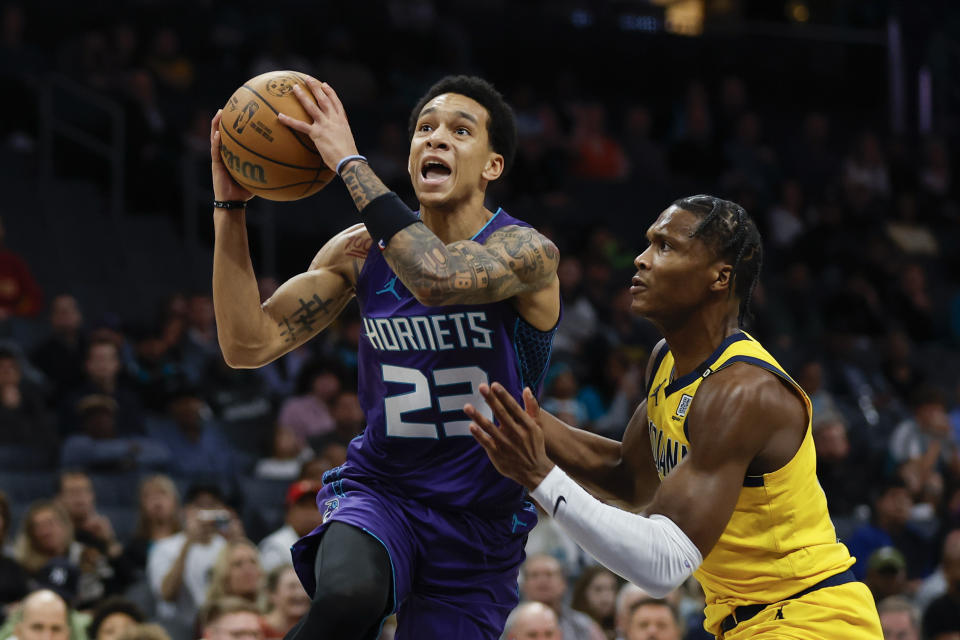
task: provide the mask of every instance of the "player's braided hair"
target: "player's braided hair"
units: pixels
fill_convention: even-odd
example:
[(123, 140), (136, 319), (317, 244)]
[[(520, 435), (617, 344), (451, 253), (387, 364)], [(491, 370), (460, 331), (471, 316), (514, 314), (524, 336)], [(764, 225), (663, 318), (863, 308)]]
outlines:
[(718, 257), (732, 264), (732, 280), (731, 295), (736, 295), (740, 301), (738, 317), (738, 323), (742, 325), (745, 318), (751, 315), (750, 305), (762, 264), (763, 253), (761, 236), (753, 220), (743, 207), (733, 202), (707, 195), (696, 195), (676, 200), (673, 205), (702, 218), (690, 237), (702, 238)]
[(429, 101), (440, 95), (448, 93), (456, 93), (474, 100), (485, 108), (489, 114), (487, 127), (491, 148), (504, 157), (504, 176), (512, 166), (518, 142), (518, 135), (514, 112), (494, 86), (485, 80), (476, 76), (456, 75), (444, 77), (432, 86), (417, 103), (411, 112), (408, 127), (408, 135), (412, 139), (420, 113)]

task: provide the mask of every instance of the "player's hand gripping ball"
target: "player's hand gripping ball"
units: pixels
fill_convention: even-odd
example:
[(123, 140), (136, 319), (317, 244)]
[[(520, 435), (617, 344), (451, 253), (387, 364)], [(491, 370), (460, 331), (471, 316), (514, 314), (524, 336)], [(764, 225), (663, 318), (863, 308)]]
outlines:
[(289, 201), (306, 197), (320, 190), (335, 177), (335, 173), (324, 164), (314, 144), (310, 138), (280, 123), (276, 114), (282, 113), (305, 122), (312, 123), (293, 91), (294, 85), (299, 84), (306, 90), (304, 94), (313, 97), (306, 83), (308, 75), (296, 72), (284, 70), (268, 72), (250, 79), (233, 94), (225, 105), (220, 123), (221, 156), (226, 167), (236, 182), (256, 195), (270, 200)]

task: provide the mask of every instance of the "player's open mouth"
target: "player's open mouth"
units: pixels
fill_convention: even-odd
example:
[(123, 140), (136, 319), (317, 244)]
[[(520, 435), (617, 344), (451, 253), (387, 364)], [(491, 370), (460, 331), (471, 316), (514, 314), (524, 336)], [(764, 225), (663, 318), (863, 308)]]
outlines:
[(421, 176), (425, 184), (439, 184), (444, 182), (451, 175), (452, 171), (447, 165), (440, 161), (436, 160), (428, 160), (423, 163), (421, 170)]

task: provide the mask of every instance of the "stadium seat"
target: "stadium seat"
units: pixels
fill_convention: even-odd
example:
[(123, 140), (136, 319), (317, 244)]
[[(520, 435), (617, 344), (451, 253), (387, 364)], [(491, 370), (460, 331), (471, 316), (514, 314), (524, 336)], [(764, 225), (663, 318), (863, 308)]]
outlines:
[(30, 503), (36, 500), (53, 498), (57, 490), (57, 474), (53, 472), (40, 472), (8, 471), (6, 467), (0, 474), (0, 490), (4, 491), (12, 503)]

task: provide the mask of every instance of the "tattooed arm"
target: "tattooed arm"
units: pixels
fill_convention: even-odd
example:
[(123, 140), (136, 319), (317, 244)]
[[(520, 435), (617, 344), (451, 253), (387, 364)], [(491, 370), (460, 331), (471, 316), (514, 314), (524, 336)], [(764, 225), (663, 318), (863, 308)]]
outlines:
[[(505, 227), (492, 234), (484, 244), (468, 241), (459, 241), (446, 245), (425, 225), (417, 223), (403, 229), (394, 235), (384, 251), (384, 257), (402, 282), (421, 303), (432, 306), (463, 303), (484, 303), (502, 300), (546, 288), (555, 280), (559, 256), (554, 244), (532, 228), (515, 226)], [(341, 173), (357, 208), (361, 211), (373, 200), (390, 191), (366, 163), (352, 162)]]
[(329, 325), (353, 296), (356, 278), (372, 242), (363, 225), (356, 225), (335, 236), (320, 250), (307, 271), (288, 280), (261, 306), (255, 275), (250, 258), (243, 212), (216, 210), (215, 215), (215, 231), (213, 291), (219, 342), (226, 362), (233, 368), (255, 368), (268, 363), (307, 341)]
[(558, 253), (554, 244), (532, 228), (515, 226), (504, 227), (492, 234), (484, 244), (468, 241), (458, 241), (446, 245), (422, 223), (407, 227), (394, 235), (383, 254), (403, 283), (423, 304), (432, 305), (471, 303), (478, 304), (498, 301), (547, 288), (556, 280)]

